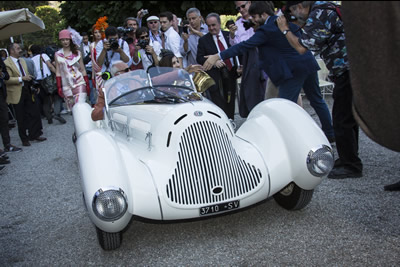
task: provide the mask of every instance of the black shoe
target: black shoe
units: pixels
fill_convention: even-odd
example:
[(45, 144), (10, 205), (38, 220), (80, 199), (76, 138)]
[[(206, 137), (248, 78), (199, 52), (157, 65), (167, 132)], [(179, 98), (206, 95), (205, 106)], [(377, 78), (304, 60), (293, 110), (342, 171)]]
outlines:
[(12, 145), (9, 145), (3, 149), (5, 150), (3, 151), (8, 152), (18, 152), (22, 151), (22, 149)]
[(53, 124), (53, 119), (51, 118), (48, 119), (48, 124)]
[(8, 164), (11, 162), (9, 160), (4, 158), (0, 158), (0, 163), (1, 165)]
[(330, 173), (329, 172), (328, 178), (333, 179), (337, 179), (354, 178), (359, 178), (363, 176), (362, 173), (363, 172), (354, 171), (346, 168), (342, 166), (338, 167), (334, 167)]
[(392, 184), (384, 186), (384, 190), (387, 191), (400, 191), (400, 180), (399, 182)]
[(334, 168), (340, 167), (344, 166), (341, 161), (340, 158), (338, 159), (336, 159), (334, 164)]
[(65, 124), (66, 122), (66, 120), (60, 116), (58, 115), (54, 115), (53, 118), (57, 120), (62, 124)]
[(0, 155), (0, 159), (8, 159), (10, 158), (6, 155), (8, 154), (3, 153), (5, 154)]
[(46, 140), (47, 140), (47, 138), (40, 136), (33, 139), (30, 139), (30, 141), (35, 141), (42, 142)]
[(23, 141), (22, 144), (24, 146), (31, 146), (30, 142), (28, 141)]

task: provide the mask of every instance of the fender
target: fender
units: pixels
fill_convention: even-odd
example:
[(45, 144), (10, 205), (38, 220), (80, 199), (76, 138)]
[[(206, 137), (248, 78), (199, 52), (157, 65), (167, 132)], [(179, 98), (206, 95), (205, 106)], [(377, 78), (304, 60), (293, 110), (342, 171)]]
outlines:
[(91, 115), (92, 109), (88, 103), (77, 102), (74, 106), (72, 110), (73, 110), (74, 123), (75, 131), (76, 136), (78, 137), (82, 134), (88, 131), (93, 130), (97, 128), (96, 123), (91, 119)]
[[(323, 144), (330, 147), (330, 144), (322, 131), (308, 113), (296, 104), (284, 99), (270, 99), (262, 102), (251, 111), (247, 120), (237, 132), (238, 136), (248, 141), (258, 148), (269, 167), (271, 177), (279, 176), (279, 179), (271, 178), (271, 194), (293, 181), (300, 187), (307, 190), (311, 190), (321, 182), (321, 178), (311, 175), (307, 168), (306, 161), (310, 148), (319, 148)], [(291, 161), (294, 165), (290, 166), (286, 163)]]

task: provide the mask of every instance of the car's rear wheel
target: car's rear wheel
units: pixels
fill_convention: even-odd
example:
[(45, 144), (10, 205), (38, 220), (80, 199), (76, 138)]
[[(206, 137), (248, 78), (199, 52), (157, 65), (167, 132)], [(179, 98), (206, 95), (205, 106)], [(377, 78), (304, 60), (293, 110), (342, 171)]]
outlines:
[(96, 228), (97, 236), (101, 247), (105, 250), (113, 250), (118, 248), (121, 246), (121, 242), (122, 236), (121, 232), (113, 233), (111, 233), (103, 231), (97, 227)]
[(290, 183), (290, 184), (277, 193), (273, 196), (275, 200), (279, 205), (288, 210), (298, 210), (303, 208), (307, 206), (310, 202), (312, 198), (314, 190), (305, 190), (299, 187), (295, 184), (294, 183)]

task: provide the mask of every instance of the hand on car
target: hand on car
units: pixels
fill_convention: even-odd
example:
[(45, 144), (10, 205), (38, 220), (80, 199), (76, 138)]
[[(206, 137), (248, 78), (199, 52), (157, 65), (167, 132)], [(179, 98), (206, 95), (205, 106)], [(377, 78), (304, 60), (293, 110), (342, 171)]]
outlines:
[(194, 65), (189, 65), (185, 70), (189, 73), (195, 72), (199, 72), (199, 71), (203, 70), (203, 66), (198, 64)]

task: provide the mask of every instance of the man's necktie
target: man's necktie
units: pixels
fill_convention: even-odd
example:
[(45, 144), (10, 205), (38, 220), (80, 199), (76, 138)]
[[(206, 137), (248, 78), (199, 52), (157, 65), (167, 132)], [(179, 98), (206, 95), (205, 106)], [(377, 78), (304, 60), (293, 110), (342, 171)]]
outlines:
[(20, 71), (23, 78), (25, 75), (25, 73), (23, 68), (21, 64), (19, 59), (17, 60), (19, 67)]
[[(215, 36), (217, 37), (217, 41), (219, 48), (220, 52), (224, 51), (225, 49), (224, 45), (222, 43), (219, 38), (219, 35)], [(232, 69), (232, 64), (230, 60), (231, 59), (227, 59), (225, 60), (224, 61), (224, 62), (226, 65), (229, 71)]]
[(165, 41), (166, 37), (164, 31), (161, 35), (162, 43), (162, 48), (165, 49), (165, 43), (166, 39)]

